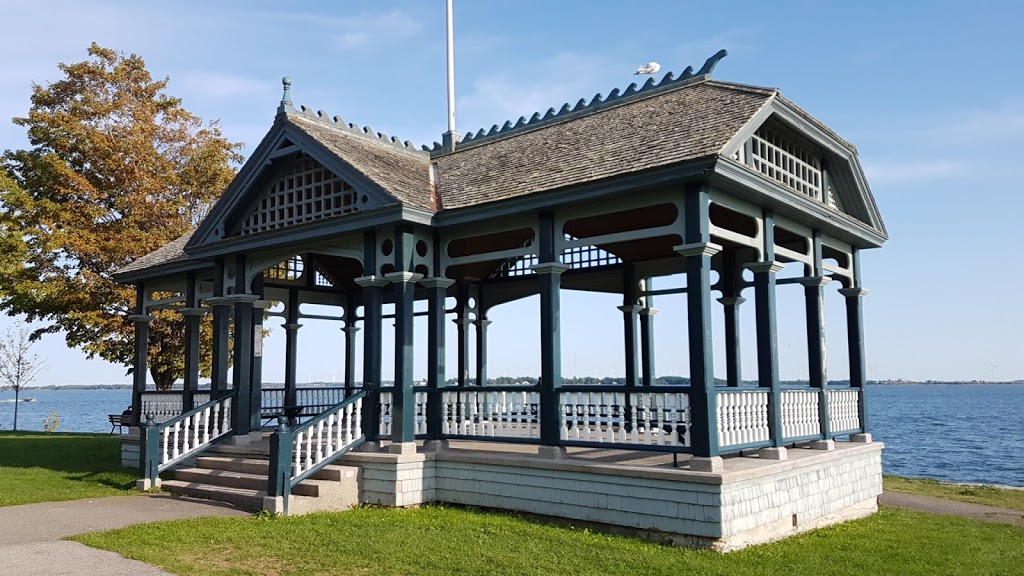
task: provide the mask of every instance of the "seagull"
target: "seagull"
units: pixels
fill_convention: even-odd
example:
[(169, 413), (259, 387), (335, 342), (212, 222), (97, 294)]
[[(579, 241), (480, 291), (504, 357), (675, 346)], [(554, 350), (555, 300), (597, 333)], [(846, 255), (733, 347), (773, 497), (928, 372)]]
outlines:
[(655, 74), (660, 70), (661, 66), (659, 63), (652, 61), (645, 65), (638, 68), (634, 75), (651, 75)]

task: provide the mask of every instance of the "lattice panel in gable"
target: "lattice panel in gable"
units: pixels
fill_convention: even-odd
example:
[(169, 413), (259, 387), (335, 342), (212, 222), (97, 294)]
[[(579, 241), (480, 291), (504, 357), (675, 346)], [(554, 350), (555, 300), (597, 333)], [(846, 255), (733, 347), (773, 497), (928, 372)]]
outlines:
[(295, 161), (273, 179), (253, 210), (239, 229), (240, 236), (278, 229), (298, 224), (355, 212), (367, 208), (369, 197), (360, 194), (341, 178), (312, 158), (304, 157)]

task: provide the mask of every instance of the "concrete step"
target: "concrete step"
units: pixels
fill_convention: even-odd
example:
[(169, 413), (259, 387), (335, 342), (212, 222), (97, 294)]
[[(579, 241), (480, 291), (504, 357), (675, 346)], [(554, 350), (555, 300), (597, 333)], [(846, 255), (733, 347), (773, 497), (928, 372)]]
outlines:
[[(249, 474), (224, 470), (216, 470), (200, 468), (185, 468), (174, 471), (174, 479), (185, 482), (221, 487), (265, 491), (267, 487), (268, 480), (266, 475)], [(292, 494), (301, 496), (318, 497), (321, 493), (321, 488), (326, 488), (325, 484), (331, 482), (322, 480), (306, 480), (292, 487)]]
[[(260, 475), (266, 478), (269, 474), (269, 460), (253, 458), (243, 458), (211, 455), (196, 457), (195, 467), (216, 470), (222, 470), (247, 474)], [(339, 481), (345, 478), (356, 478), (358, 467), (333, 464), (325, 467), (311, 478), (317, 480)]]
[(164, 480), (162, 484), (163, 489), (175, 494), (197, 498), (227, 503), (242, 509), (252, 511), (260, 511), (263, 507), (266, 491), (240, 488), (235, 488), (176, 480)]

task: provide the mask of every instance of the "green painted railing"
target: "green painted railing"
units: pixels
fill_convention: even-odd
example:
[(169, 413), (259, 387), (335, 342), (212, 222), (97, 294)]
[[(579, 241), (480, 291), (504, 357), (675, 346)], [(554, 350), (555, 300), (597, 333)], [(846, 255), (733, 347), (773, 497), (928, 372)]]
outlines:
[(161, 423), (155, 422), (153, 412), (146, 415), (146, 420), (140, 428), (140, 475), (148, 487), (155, 486), (160, 472), (202, 451), (232, 431), (231, 407), (238, 392), (233, 390), (194, 409)]
[(292, 486), (311, 476), (364, 442), (365, 438), (362, 428), (362, 407), (366, 392), (359, 392), (332, 406), (316, 417), (295, 428), (289, 427), (287, 418), (281, 417), (276, 431), (271, 437), (270, 472), (267, 491), (268, 496), (283, 498), (283, 510), (286, 515)]

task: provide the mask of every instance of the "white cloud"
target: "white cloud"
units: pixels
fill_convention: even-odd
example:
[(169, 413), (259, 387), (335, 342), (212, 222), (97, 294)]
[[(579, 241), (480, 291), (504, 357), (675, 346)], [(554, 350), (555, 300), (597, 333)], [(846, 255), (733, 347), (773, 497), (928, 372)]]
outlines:
[(875, 183), (908, 183), (932, 181), (963, 176), (968, 172), (969, 166), (968, 162), (957, 160), (938, 160), (887, 161), (879, 163), (865, 162), (864, 169), (869, 181)]
[(989, 146), (995, 144), (1024, 140), (1024, 99), (1010, 99), (988, 108), (976, 109), (950, 114), (935, 123), (935, 127), (926, 131), (926, 137), (935, 139), (941, 143), (962, 146)]
[[(601, 86), (601, 80), (609, 76), (609, 70), (626, 69), (611, 65), (603, 59), (589, 55), (566, 52), (526, 69), (491, 73), (478, 75), (473, 83), (473, 89), (468, 95), (458, 98), (459, 114), (473, 125), (461, 124), (466, 129), (488, 128), (494, 123), (500, 124), (507, 120), (515, 121), (521, 116), (529, 116), (536, 112), (544, 113), (549, 107), (559, 108), (564, 102), (573, 106), (581, 98), (591, 99), (597, 91), (594, 86)], [(607, 85), (600, 91), (606, 95), (615, 85)]]

